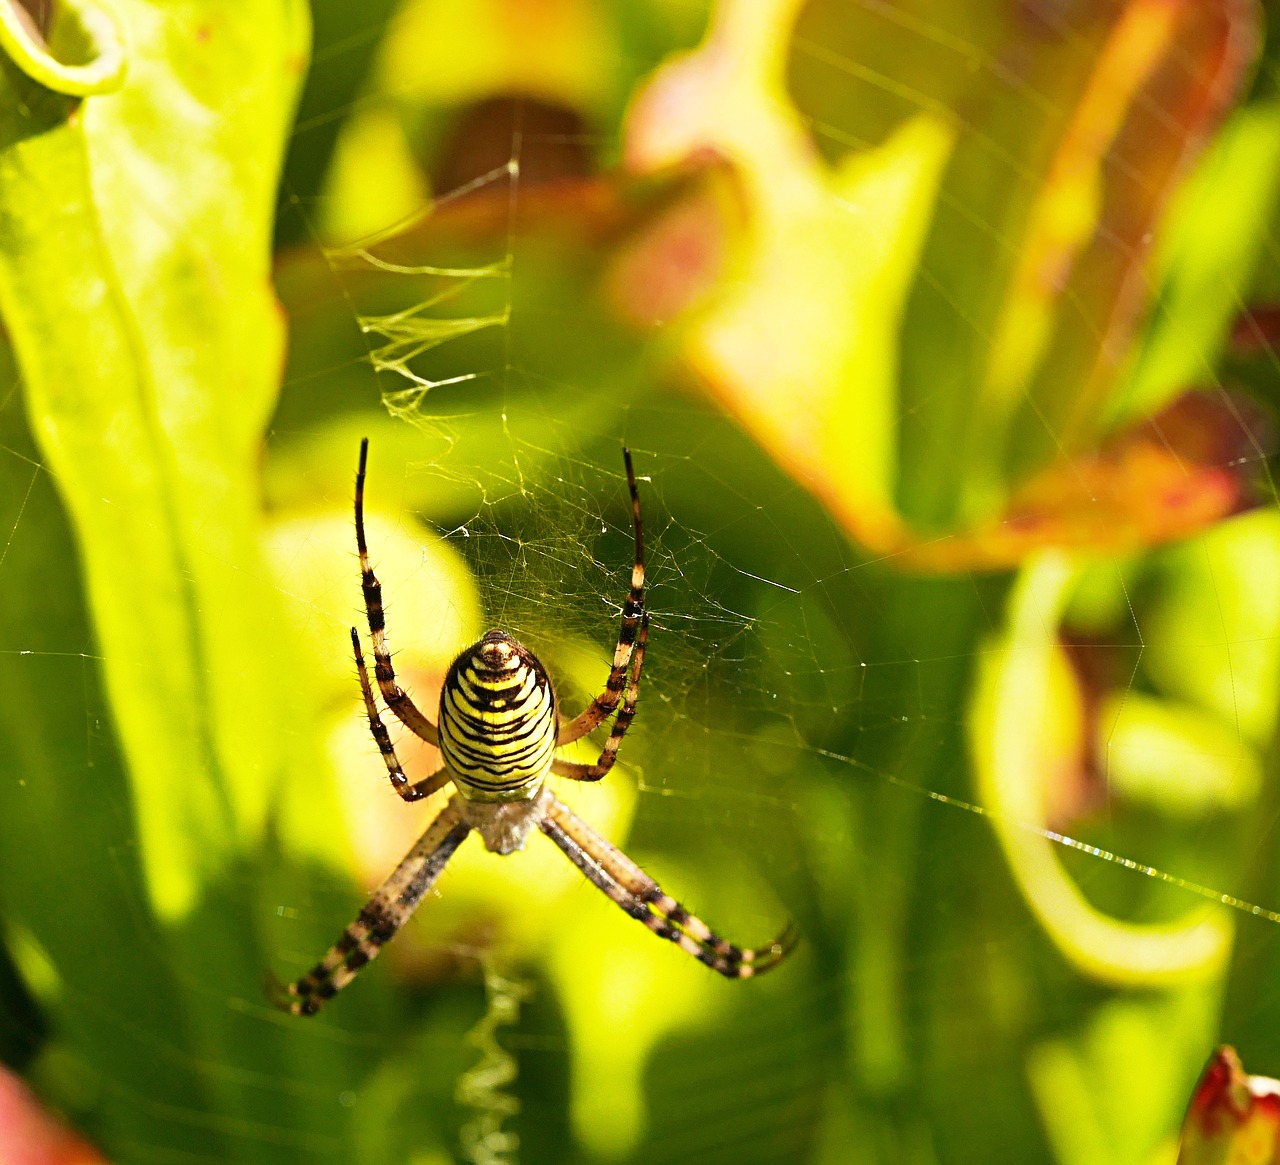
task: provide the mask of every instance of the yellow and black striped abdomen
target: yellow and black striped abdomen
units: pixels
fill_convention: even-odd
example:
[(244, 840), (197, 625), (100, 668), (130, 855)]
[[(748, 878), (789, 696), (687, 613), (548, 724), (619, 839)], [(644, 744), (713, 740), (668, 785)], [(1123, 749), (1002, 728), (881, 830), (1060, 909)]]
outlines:
[(535, 796), (553, 760), (558, 727), (554, 693), (548, 676), (534, 654), (503, 632), (494, 630), (458, 656), (448, 671), (442, 690), (438, 728), (441, 753), (459, 791), (468, 799), (486, 801), (513, 801)]

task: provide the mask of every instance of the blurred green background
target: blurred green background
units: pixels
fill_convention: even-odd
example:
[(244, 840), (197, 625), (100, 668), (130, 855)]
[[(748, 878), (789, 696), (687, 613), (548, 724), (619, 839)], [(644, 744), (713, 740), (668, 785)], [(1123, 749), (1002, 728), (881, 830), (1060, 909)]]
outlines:
[[(1275, 41), (1262, 8), (1236, 2), (944, 0), (523, 0), (236, 0), (27, 6), (0, 0), (0, 361), (0, 1058), (113, 1162), (887, 1162), (1173, 1163), (1181, 1111), (1211, 1049), (1230, 1040), (1253, 1072), (1280, 1075), (1280, 871), (1277, 867), (1280, 521), (1274, 490), (1280, 143)], [(606, 677), (632, 553), (621, 445), (633, 449), (645, 514), (653, 624), (639, 715), (610, 780), (562, 796), (721, 932), (751, 945), (794, 918), (804, 943), (767, 978), (725, 982), (622, 915), (541, 838), (503, 860), (470, 841), (385, 957), (312, 1021), (271, 1010), (262, 982), (299, 975), (328, 947), (435, 812), (393, 796), (362, 720), (346, 629), (362, 619), (349, 505), (361, 437), (370, 437), (369, 532), (400, 675), (429, 707), (453, 653), (496, 624), (537, 650), (573, 712)], [(429, 772), (434, 758), (404, 742), (405, 768)], [(85, 81), (79, 63), (122, 60)]]

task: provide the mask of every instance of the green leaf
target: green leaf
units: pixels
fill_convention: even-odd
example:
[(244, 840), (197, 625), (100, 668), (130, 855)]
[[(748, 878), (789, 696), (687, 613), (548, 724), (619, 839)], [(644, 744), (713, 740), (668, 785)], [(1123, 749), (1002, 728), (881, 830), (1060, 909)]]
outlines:
[(295, 2), (243, 6), (234, 18), (196, 3), (158, 11), (141, 2), (122, 6), (132, 51), (130, 78), (118, 93), (77, 106), (38, 88), (9, 67), (0, 142), (0, 302), (22, 373), (34, 431), (62, 492), (77, 534), (115, 719), (138, 796), (143, 853), (154, 904), (168, 918), (187, 914), (209, 877), (231, 860), (241, 840), (260, 835), (270, 798), (291, 762), (268, 742), (280, 739), (290, 708), (278, 698), (255, 630), (275, 603), (262, 569), (251, 471), (282, 358), (281, 325), (269, 284), (270, 213), (279, 159), (304, 52), (305, 14)]

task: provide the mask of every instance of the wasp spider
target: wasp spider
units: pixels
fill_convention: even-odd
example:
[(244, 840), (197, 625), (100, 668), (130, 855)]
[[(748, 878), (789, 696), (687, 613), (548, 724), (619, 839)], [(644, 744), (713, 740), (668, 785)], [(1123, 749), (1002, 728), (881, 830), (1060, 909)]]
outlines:
[[(387, 707), (408, 730), (440, 749), (443, 764), (437, 772), (413, 784), (403, 772), (378, 708), (356, 629), (352, 629), (352, 647), (369, 724), (395, 791), (406, 801), (420, 800), (452, 783), (456, 793), (330, 951), (306, 974), (276, 993), (276, 1003), (297, 1015), (311, 1015), (355, 977), (407, 921), (469, 832), (476, 831), (489, 851), (506, 855), (522, 848), (534, 827), (541, 829), (593, 883), (629, 915), (722, 975), (741, 980), (776, 966), (795, 943), (791, 927), (770, 944), (758, 949), (740, 948), (721, 937), (667, 894), (640, 868), (562, 804), (545, 784), (548, 774), (580, 781), (597, 781), (609, 772), (635, 713), (649, 624), (644, 604), (643, 528), (630, 450), (624, 450), (635, 540), (634, 566), (611, 670), (603, 691), (575, 718), (561, 724), (555, 693), (544, 667), (531, 651), (501, 630), (492, 630), (456, 658), (444, 680), (436, 725), (431, 723), (398, 684), (387, 645), (380, 584), (369, 562), (363, 519), (363, 498), (368, 440), (361, 444), (355, 496), (355, 526), (377, 685)], [(617, 710), (612, 730), (594, 764), (575, 763), (556, 757), (556, 749), (579, 739), (605, 722)]]

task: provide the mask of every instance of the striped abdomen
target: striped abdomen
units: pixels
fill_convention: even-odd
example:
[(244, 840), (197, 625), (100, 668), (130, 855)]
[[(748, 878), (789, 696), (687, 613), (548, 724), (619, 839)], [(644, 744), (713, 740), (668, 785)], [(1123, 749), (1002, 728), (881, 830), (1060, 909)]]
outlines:
[(494, 630), (458, 656), (448, 672), (442, 691), (438, 726), (440, 751), (460, 793), (471, 800), (512, 801), (534, 796), (549, 769), (554, 753), (558, 728), (554, 694), (545, 670), (534, 655), (504, 632)]

